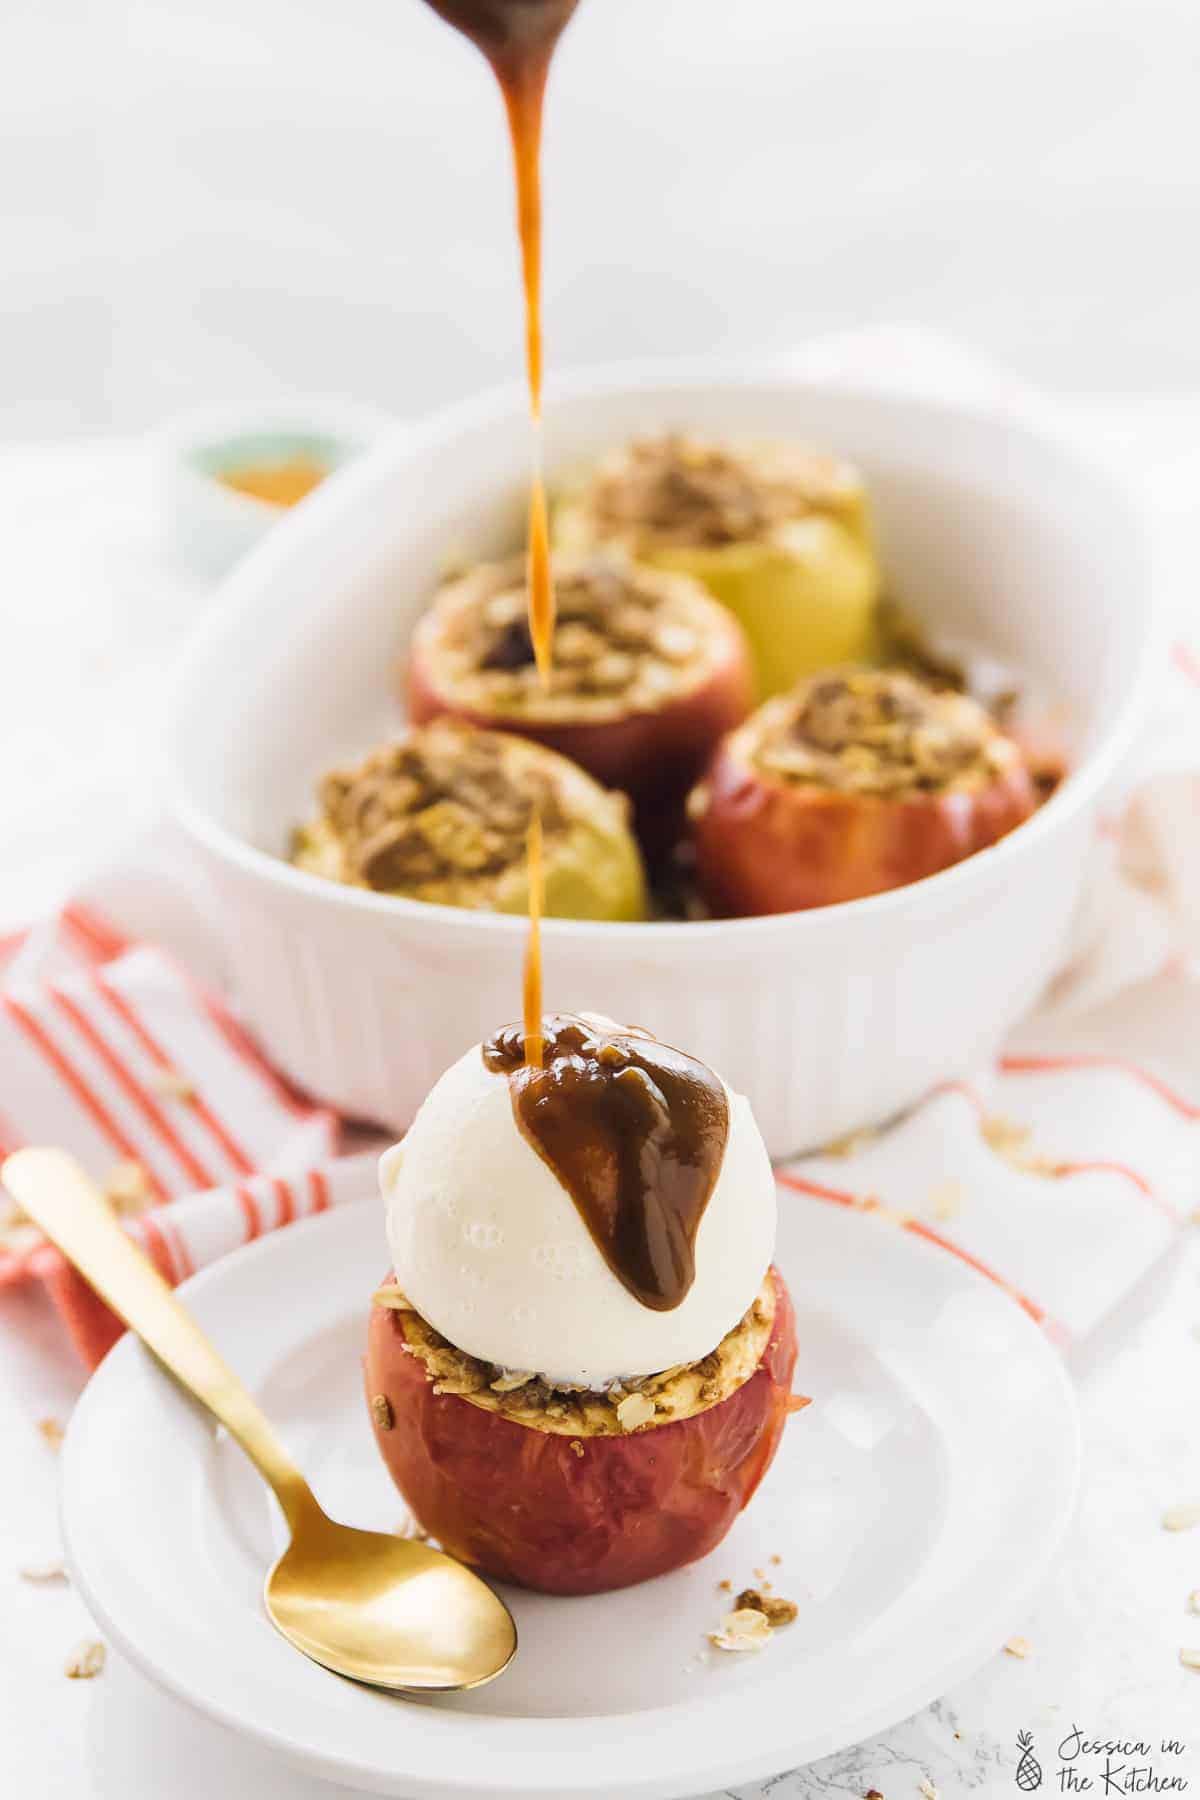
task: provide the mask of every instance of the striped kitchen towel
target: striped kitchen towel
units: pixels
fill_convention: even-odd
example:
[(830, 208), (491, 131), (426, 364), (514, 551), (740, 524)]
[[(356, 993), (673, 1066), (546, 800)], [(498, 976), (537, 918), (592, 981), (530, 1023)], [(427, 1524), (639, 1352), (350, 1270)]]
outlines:
[[(127, 1226), (172, 1284), (261, 1234), (361, 1196), (371, 1178), (374, 1152), (339, 1156), (343, 1135), (336, 1115), (293, 1091), (270, 1067), (230, 1014), (165, 948), (128, 941), (94, 908), (77, 902), (33, 930), (0, 940), (0, 1148), (6, 1153), (24, 1143), (49, 1143), (68, 1149), (96, 1179)], [(119, 1323), (55, 1249), (0, 1194), (0, 1288), (35, 1279), (44, 1282), (82, 1359), (92, 1367), (120, 1333)]]

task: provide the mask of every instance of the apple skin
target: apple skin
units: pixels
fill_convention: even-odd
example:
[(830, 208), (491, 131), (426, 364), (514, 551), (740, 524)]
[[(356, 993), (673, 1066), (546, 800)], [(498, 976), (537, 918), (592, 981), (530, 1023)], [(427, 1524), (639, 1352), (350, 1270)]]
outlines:
[(505, 712), (488, 713), (466, 707), (437, 685), (427, 645), (435, 623), (432, 613), (417, 627), (405, 673), (405, 703), (409, 718), (418, 726), (441, 716), (531, 739), (569, 758), (606, 788), (622, 790), (631, 796), (637, 833), (651, 860), (664, 852), (681, 833), (683, 802), (723, 736), (745, 720), (751, 708), (754, 684), (750, 651), (737, 621), (714, 608), (710, 629), (721, 641), (711, 671), (701, 683), (656, 709), (633, 711), (610, 719), (540, 722)]
[(379, 1306), (373, 1307), (365, 1363), (367, 1398), (386, 1394), (395, 1423), (383, 1431), (372, 1413), (376, 1441), (393, 1480), (420, 1524), (458, 1559), (495, 1577), (547, 1593), (578, 1595), (614, 1590), (665, 1574), (708, 1553), (722, 1540), (773, 1460), (788, 1414), (797, 1348), (793, 1307), (781, 1276), (772, 1268), (777, 1303), (770, 1337), (755, 1373), (725, 1400), (694, 1416), (619, 1436), (571, 1437), (539, 1430), (477, 1406), (460, 1396), (437, 1394), (421, 1360), (406, 1351), (402, 1313)]
[(1039, 800), (1026, 765), (1019, 759), (976, 792), (924, 793), (900, 798), (840, 792), (781, 779), (752, 766), (723, 743), (716, 752), (707, 777), (689, 809), (698, 883), (710, 908), (722, 916), (751, 916), (791, 912), (856, 899), (912, 883), (935, 873), (995, 843), (1035, 811)]

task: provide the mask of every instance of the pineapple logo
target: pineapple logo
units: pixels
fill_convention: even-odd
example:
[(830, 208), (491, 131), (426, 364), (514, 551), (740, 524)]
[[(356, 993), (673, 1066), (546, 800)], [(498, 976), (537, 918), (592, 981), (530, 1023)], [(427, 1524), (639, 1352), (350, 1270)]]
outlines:
[(1034, 1756), (1032, 1734), (1026, 1730), (1017, 1735), (1017, 1745), (1021, 1753), (1015, 1773), (1016, 1786), (1024, 1793), (1032, 1793), (1040, 1787), (1043, 1779), (1043, 1773), (1040, 1765)]

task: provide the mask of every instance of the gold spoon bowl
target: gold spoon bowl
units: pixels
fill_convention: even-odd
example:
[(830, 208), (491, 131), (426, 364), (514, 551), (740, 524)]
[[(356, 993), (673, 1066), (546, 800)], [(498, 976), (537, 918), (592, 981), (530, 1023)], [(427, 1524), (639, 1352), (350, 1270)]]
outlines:
[(74, 1160), (55, 1148), (28, 1148), (11, 1154), (0, 1169), (0, 1178), (12, 1197), (187, 1392), (227, 1428), (275, 1493), (288, 1527), (291, 1542), (266, 1576), (263, 1603), (274, 1626), (302, 1653), (336, 1674), (398, 1693), (451, 1692), (483, 1685), (502, 1672), (515, 1654), (518, 1634), (508, 1608), (486, 1584), (462, 1564), (425, 1544), (342, 1525), (328, 1518), (255, 1402), (217, 1354), (164, 1279), (121, 1228), (101, 1195)]

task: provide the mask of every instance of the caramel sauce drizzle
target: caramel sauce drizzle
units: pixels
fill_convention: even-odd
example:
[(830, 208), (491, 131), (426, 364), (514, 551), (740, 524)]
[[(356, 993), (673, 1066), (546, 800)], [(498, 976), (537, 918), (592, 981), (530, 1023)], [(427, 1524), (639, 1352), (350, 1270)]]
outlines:
[(527, 846), (529, 893), (529, 924), (523, 973), (524, 1060), (529, 1067), (540, 1070), (543, 1066), (544, 1049), (542, 1007), (542, 981), (540, 929), (544, 897), (543, 836), (540, 812), (535, 805), (528, 829)]
[[(528, 615), (535, 662), (543, 687), (549, 683), (556, 609), (550, 557), (548, 511), (542, 465), (542, 384), (543, 376), (541, 144), (545, 89), (554, 49), (579, 0), (428, 0), (434, 10), (475, 44), (489, 63), (498, 81), (506, 110), (513, 160), (524, 300), (527, 383), (535, 444), (528, 519)], [(527, 1053), (531, 1066), (540, 1066), (542, 994), (540, 931), (542, 885), (540, 820), (535, 813), (528, 835), (530, 919), (523, 978), (523, 1001)]]
[(517, 1128), (566, 1189), (612, 1273), (640, 1303), (656, 1311), (670, 1311), (682, 1302), (695, 1280), (695, 1236), (722, 1166), (729, 1129), (728, 1097), (721, 1081), (704, 1064), (632, 1027), (607, 1029), (575, 1015), (557, 1014), (540, 1021), (542, 1064), (531, 1065), (523, 1030), (510, 1024), (482, 1045), (482, 1056), (489, 1071), (506, 1074)]

